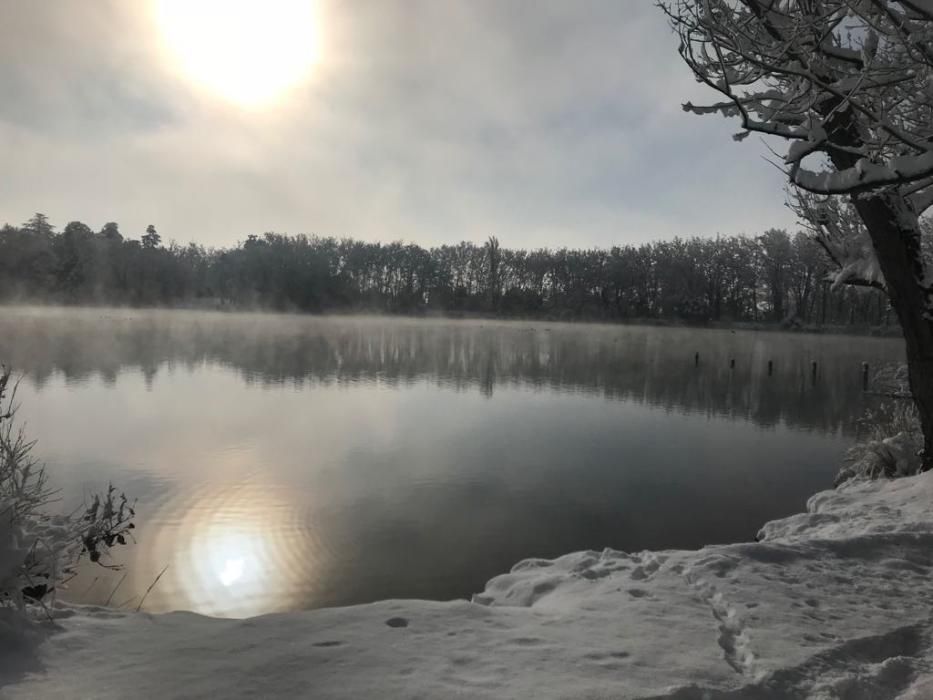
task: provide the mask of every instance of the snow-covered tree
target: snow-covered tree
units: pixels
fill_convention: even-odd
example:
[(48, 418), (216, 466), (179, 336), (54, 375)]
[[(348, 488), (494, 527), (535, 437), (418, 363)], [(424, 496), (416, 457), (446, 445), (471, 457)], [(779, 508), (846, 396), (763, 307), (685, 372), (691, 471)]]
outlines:
[(885, 290), (905, 335), (911, 387), (924, 433), (924, 469), (933, 467), (933, 277), (923, 262), (920, 216), (933, 205), (933, 0), (659, 0), (681, 42), (680, 54), (699, 80), (720, 95), (716, 102), (702, 107), (688, 103), (683, 108), (698, 114), (718, 113), (741, 120), (737, 141), (753, 133), (764, 134), (768, 142), (784, 143), (783, 166), (794, 192), (794, 207), (807, 218), (818, 239), (838, 267), (837, 282), (872, 286)]

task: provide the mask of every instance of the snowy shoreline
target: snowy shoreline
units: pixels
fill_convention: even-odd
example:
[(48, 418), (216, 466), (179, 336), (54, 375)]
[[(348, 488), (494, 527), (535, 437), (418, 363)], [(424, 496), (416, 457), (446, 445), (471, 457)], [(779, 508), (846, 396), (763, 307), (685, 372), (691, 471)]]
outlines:
[(933, 696), (933, 473), (892, 481), (852, 483), (811, 497), (807, 512), (764, 524), (755, 543), (709, 546), (697, 551), (623, 552), (576, 552), (553, 560), (527, 559), (491, 581), (473, 602), (401, 600), (237, 620), (217, 619), (182, 612), (154, 615), (81, 607), (60, 609), (57, 625), (30, 632), (15, 631), (0, 618), (0, 698), (245, 698), (249, 697), (386, 698), (673, 698), (678, 700), (732, 698), (891, 698), (919, 700)]

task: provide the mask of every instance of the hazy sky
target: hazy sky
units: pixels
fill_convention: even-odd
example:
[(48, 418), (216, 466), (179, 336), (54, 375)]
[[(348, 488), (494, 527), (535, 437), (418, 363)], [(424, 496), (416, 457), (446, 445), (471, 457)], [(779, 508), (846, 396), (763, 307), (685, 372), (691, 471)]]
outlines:
[[(383, 241), (401, 239), (428, 245), (497, 235), (505, 246), (600, 246), (674, 236), (755, 233), (772, 226), (793, 226), (793, 216), (784, 208), (783, 176), (763, 159), (767, 149), (753, 137), (740, 144), (730, 138), (738, 125), (719, 117), (695, 117), (680, 111), (683, 100), (705, 95), (676, 54), (676, 41), (650, 0), (319, 0), (314, 7), (317, 56), (307, 75), (268, 103), (243, 106), (192, 78), (192, 66), (173, 52), (156, 17), (156, 0), (0, 0), (0, 151), (4, 159), (0, 193), (0, 222), (22, 223), (34, 211), (46, 212), (57, 226), (78, 218), (97, 229), (108, 220), (118, 221), (125, 236), (138, 236), (152, 222), (166, 239), (223, 246), (264, 231), (315, 233)], [(263, 21), (250, 20), (257, 31), (235, 49), (273, 83), (290, 67), (287, 56), (303, 52), (289, 37), (304, 30), (262, 32)], [(219, 38), (199, 29), (201, 60), (221, 58)], [(228, 61), (211, 69), (228, 83), (244, 72)], [(265, 0), (264, 13), (280, 12), (275, 1)], [(218, 5), (232, 9), (244, 0), (226, 0)]]

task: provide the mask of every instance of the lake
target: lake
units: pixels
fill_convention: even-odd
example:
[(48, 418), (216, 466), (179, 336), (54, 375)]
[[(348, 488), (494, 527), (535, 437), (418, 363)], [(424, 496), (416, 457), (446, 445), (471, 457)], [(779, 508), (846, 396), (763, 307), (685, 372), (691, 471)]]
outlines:
[(111, 482), (137, 500), (137, 544), (117, 550), (123, 573), (87, 566), (63, 595), (73, 601), (134, 606), (162, 569), (166, 571), (145, 599), (145, 610), (184, 609), (225, 617), (398, 598), (451, 599), (482, 590), (486, 580), (526, 557), (550, 557), (580, 549), (696, 548), (704, 544), (752, 540), (762, 522), (799, 511), (813, 492), (830, 487), (868, 400), (862, 393), (861, 366), (902, 360), (902, 343), (892, 339), (675, 328), (190, 312), (0, 307), (0, 360), (24, 375), (18, 395), (23, 418), (67, 510)]

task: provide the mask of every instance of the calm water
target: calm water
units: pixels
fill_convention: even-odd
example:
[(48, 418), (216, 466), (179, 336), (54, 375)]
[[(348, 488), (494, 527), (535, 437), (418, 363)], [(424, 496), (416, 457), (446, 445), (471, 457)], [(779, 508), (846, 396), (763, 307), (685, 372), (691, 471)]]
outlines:
[(123, 311), (0, 309), (0, 359), (23, 373), (22, 414), (67, 508), (112, 481), (138, 499), (138, 544), (119, 553), (128, 575), (113, 594), (119, 577), (94, 566), (71, 584), (68, 596), (74, 600), (134, 605), (161, 569), (168, 568), (145, 602), (149, 610), (185, 609), (231, 616), (365, 602), (388, 597), (454, 598), (480, 590), (487, 579), (527, 556), (549, 557), (577, 549), (679, 548), (751, 539), (763, 521), (798, 511), (812, 492), (829, 486), (864, 407), (859, 364), (900, 360), (901, 344), (893, 340), (722, 331), (567, 325)]

